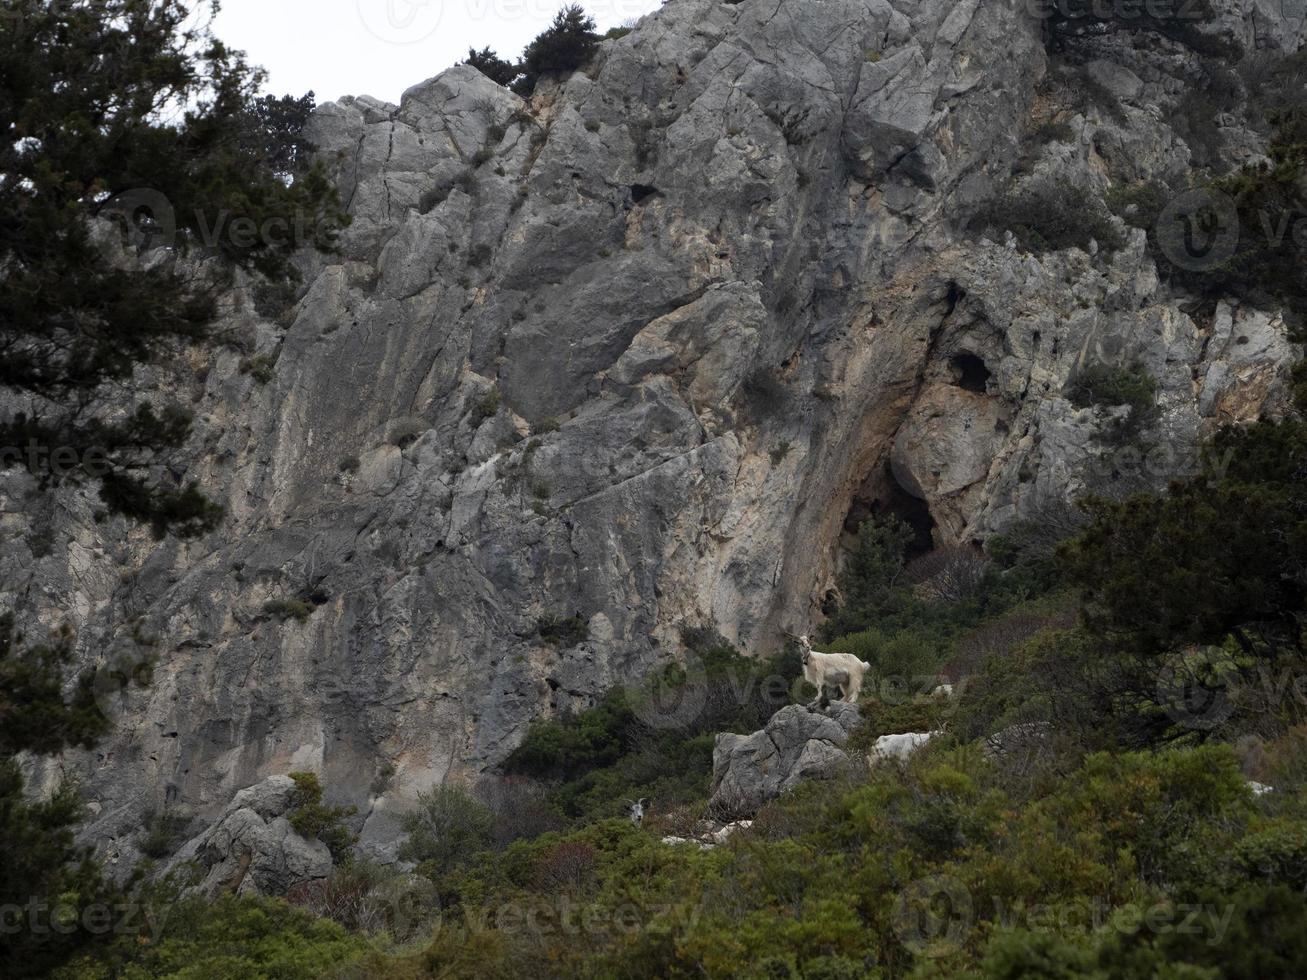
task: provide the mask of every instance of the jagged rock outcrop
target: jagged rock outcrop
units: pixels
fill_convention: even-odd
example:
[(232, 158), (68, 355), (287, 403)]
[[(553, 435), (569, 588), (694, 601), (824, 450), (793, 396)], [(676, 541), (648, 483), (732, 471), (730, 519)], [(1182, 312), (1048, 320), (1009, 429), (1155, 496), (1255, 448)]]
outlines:
[(831, 777), (840, 772), (850, 761), (842, 747), (850, 735), (862, 722), (857, 705), (836, 701), (823, 713), (801, 705), (789, 705), (778, 710), (762, 729), (748, 735), (725, 733), (717, 735), (714, 746), (712, 792), (709, 810), (725, 820), (753, 816), (762, 805), (808, 779)]
[(209, 829), (185, 844), (169, 862), (173, 866), (194, 862), (204, 875), (195, 887), (202, 893), (210, 896), (225, 892), (282, 896), (295, 885), (328, 877), (332, 868), (332, 857), (326, 845), (317, 840), (307, 840), (295, 832), (288, 820), (295, 789), (295, 781), (284, 775), (271, 777), (238, 793)]
[[(843, 536), (871, 511), (902, 513), (939, 544), (981, 540), (1023, 518), (1042, 518), (1084, 491), (1159, 485), (1191, 464), (1202, 434), (1281, 405), (1290, 350), (1277, 310), (1223, 302), (1210, 318), (1160, 283), (1142, 231), (1121, 226), (1125, 247), (1032, 254), (966, 229), (964, 220), (1018, 172), (1091, 192), (1186, 170), (1191, 152), (1167, 116), (1194, 80), (1198, 57), (1178, 45), (1125, 32), (1095, 40), (1090, 72), (1120, 105), (1088, 101), (1075, 65), (1050, 65), (1034, 6), (1008, 2), (885, 0), (672, 0), (563, 84), (545, 83), (530, 104), (463, 65), (412, 88), (396, 106), (363, 97), (320, 106), (309, 127), (354, 216), (338, 256), (301, 255), (304, 292), (280, 315), (246, 282), (226, 296), (221, 345), (192, 353), (169, 383), (197, 414), (187, 473), (228, 508), (224, 527), (200, 542), (153, 542), (146, 531), (95, 517), (95, 500), (71, 491), (42, 499), (19, 473), (0, 474), (0, 579), (44, 625), (70, 620), (88, 666), (149, 652), (156, 660), (150, 684), (105, 690), (117, 727), (98, 749), (33, 772), (36, 787), (74, 770), (97, 805), (88, 839), (118, 838), (138, 826), (141, 809), (179, 802), (212, 820), (241, 788), (295, 768), (319, 771), (333, 801), (355, 803), (365, 846), (392, 844), (406, 801), (447, 774), (474, 773), (503, 759), (535, 717), (579, 706), (680, 652), (680, 626), (710, 626), (757, 654), (817, 621), (832, 589)], [(1066, 393), (1077, 372), (1094, 363), (1139, 364), (1159, 381), (1159, 411), (1147, 457), (1102, 439), (1112, 410), (1075, 407)], [(1211, 29), (1271, 52), (1296, 46), (1302, 21), (1253, 2), (1229, 5)], [(543, 641), (537, 624), (549, 616), (582, 618), (589, 637), (570, 647)], [(1218, 134), (1229, 156), (1254, 158), (1265, 139), (1231, 121)]]

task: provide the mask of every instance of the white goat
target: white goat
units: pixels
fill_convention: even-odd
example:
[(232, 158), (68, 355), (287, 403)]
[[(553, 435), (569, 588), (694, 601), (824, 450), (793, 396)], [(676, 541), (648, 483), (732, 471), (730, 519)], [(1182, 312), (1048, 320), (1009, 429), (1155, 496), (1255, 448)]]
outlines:
[(874, 764), (887, 759), (896, 759), (904, 762), (918, 749), (927, 743), (937, 732), (927, 732), (923, 733), (905, 733), (880, 736), (876, 741), (872, 752), (868, 757), (868, 762)]
[(806, 635), (801, 635), (797, 639), (801, 649), (804, 676), (806, 680), (817, 688), (820, 695), (826, 685), (839, 687), (844, 700), (856, 704), (866, 671), (870, 670), (871, 665), (852, 654), (842, 653), (826, 653), (813, 650)]
[(641, 827), (645, 812), (645, 807), (648, 802), (648, 798), (641, 798), (635, 801), (628, 801), (630, 804), (630, 820), (633, 825)]

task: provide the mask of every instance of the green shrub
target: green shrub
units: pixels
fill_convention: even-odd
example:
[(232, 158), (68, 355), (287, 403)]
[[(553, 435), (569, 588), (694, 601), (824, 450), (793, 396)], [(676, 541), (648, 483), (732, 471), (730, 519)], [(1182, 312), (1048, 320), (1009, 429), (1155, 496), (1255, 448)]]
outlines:
[(360, 959), (368, 949), (364, 937), (348, 934), (338, 923), (318, 918), (279, 899), (224, 895), (212, 901), (188, 897), (144, 913), (150, 925), (163, 931), (115, 936), (113, 949), (100, 956), (79, 961), (57, 975), (64, 980), (107, 980), (111, 977), (193, 980), (214, 977), (262, 977), (283, 980), (318, 980)]
[(853, 549), (846, 557), (837, 579), (841, 602), (839, 609), (824, 627), (825, 636), (830, 637), (866, 630), (879, 622), (888, 614), (903, 608), (908, 598), (904, 573), (906, 551), (915, 534), (902, 520), (892, 516), (882, 521), (866, 520), (859, 529)]
[(563, 618), (550, 615), (541, 618), (537, 623), (537, 631), (542, 641), (552, 646), (567, 648), (575, 647), (589, 638), (589, 621), (579, 615)]
[(1113, 187), (1108, 193), (1107, 202), (1110, 209), (1132, 227), (1150, 230), (1154, 228), (1160, 214), (1175, 194), (1166, 184), (1154, 180)]
[(457, 786), (435, 786), (431, 790), (419, 793), (417, 807), (403, 817), (403, 828), (408, 837), (398, 851), (400, 859), (418, 863), (423, 873), (434, 878), (442, 876), (468, 860), (477, 852), (490, 845), (493, 823), (492, 813), (487, 806)]
[(1156, 420), (1159, 410), (1156, 402), (1159, 384), (1142, 366), (1116, 367), (1095, 363), (1078, 371), (1067, 389), (1067, 396), (1078, 409), (1093, 406), (1126, 406), (1130, 410), (1125, 417), (1116, 420), (1108, 439), (1118, 443), (1137, 440), (1143, 431)]
[[(622, 811), (622, 800), (647, 796), (664, 806), (703, 800), (707, 795), (715, 734), (724, 730), (750, 732), (762, 727), (774, 711), (790, 701), (789, 692), (802, 668), (795, 653), (789, 649), (766, 661), (742, 656), (709, 627), (682, 631), (691, 650), (690, 670), (672, 663), (651, 674), (646, 687), (614, 688), (594, 707), (577, 714), (533, 723), (524, 741), (503, 764), (508, 773), (559, 782), (549, 794), (553, 806), (571, 818), (610, 816)], [(685, 701), (698, 709), (674, 725), (654, 726), (645, 721), (653, 684), (675, 701), (677, 687), (685, 687)]]
[(539, 80), (544, 76), (569, 74), (586, 65), (598, 51), (599, 37), (595, 30), (595, 24), (578, 3), (559, 9), (550, 27), (535, 38), (524, 50), (520, 68), (522, 75), (513, 85), (513, 91), (528, 97), (534, 90)]
[(415, 418), (408, 418), (397, 421), (388, 428), (386, 438), (387, 442), (401, 449), (405, 449), (414, 444), (429, 429), (429, 425), (421, 419)]
[(334, 861), (341, 862), (348, 857), (357, 838), (343, 823), (344, 818), (354, 815), (357, 811), (355, 807), (330, 807), (323, 804), (323, 788), (317, 775), (310, 772), (291, 772), (290, 776), (295, 782), (289, 821), (296, 833), (308, 840), (317, 839), (327, 845)]
[(274, 378), (277, 355), (259, 355), (254, 357), (243, 360), (239, 367), (240, 374), (251, 376), (259, 384), (266, 384)]
[(261, 317), (285, 326), (291, 317), (298, 295), (300, 287), (298, 282), (291, 280), (277, 280), (261, 279), (256, 282), (251, 291), (254, 308)]
[(470, 423), (474, 429), (487, 419), (497, 414), (501, 404), (501, 396), (498, 388), (492, 386), (473, 403), (470, 419)]
[(473, 48), (469, 48), (468, 56), (464, 63), (475, 68), (499, 85), (509, 87), (519, 74), (519, 67), (501, 58), (487, 46), (479, 51)]
[(266, 601), (262, 607), (264, 613), (284, 621), (292, 618), (300, 622), (306, 621), (312, 613), (314, 608), (312, 604), (299, 599), (275, 599)]
[[(872, 963), (894, 976), (1083, 976), (1234, 976), (1291, 975), (1304, 906), (1288, 902), (1293, 887), (1249, 871), (1248, 854), (1292, 855), (1304, 825), (1286, 823), (1271, 847), (1230, 752), (1222, 747), (1095, 755), (1054, 770), (1035, 792), (1018, 798), (1005, 789), (1007, 775), (972, 745), (920, 752), (905, 766), (878, 766), (863, 776), (811, 782), (765, 806), (752, 828), (711, 852), (660, 844), (661, 825), (638, 829), (617, 818), (511, 845), (500, 854), (482, 852), (447, 880), (453, 900), (425, 961), (427, 972), (458, 978), (511, 967), (568, 976), (864, 976)], [(952, 942), (917, 943), (911, 929), (913, 907), (929, 905), (935, 881), (967, 901), (968, 916)], [(624, 907), (636, 928), (585, 935), (555, 927), (560, 891), (598, 921)], [(523, 931), (486, 915), (509, 906), (536, 910), (543, 927)], [(1186, 901), (1217, 913), (1197, 932), (1173, 927), (1187, 921)], [(1231, 895), (1230, 942), (1213, 931), (1225, 907), (1216, 895)], [(1103, 928), (1113, 922), (1129, 923), (1133, 911), (1134, 929)], [(1205, 877), (1223, 884), (1205, 891)]]
[(1112, 223), (1109, 212), (1102, 202), (1070, 185), (1058, 184), (1023, 188), (1009, 192), (980, 213), (977, 218), (987, 226), (1010, 230), (1026, 250), (1041, 253), (1076, 247), (1087, 250), (1092, 238), (1104, 252), (1112, 253), (1124, 246), (1124, 238)]
[(1214, 190), (1232, 200), (1242, 229), (1230, 258), (1214, 268), (1199, 271), (1175, 270), (1176, 277), (1191, 288), (1211, 296), (1230, 291), (1262, 307), (1282, 306), (1295, 338), (1307, 337), (1307, 250), (1302, 247), (1307, 210), (1299, 190), (1307, 180), (1307, 112), (1288, 116), (1272, 137), (1268, 151), (1271, 162), (1245, 166), (1215, 183)]
[(583, 775), (590, 770), (617, 762), (627, 747), (628, 735), (634, 727), (635, 717), (628, 705), (623, 691), (619, 688), (610, 692), (596, 706), (581, 713), (551, 721), (539, 720), (532, 723), (522, 744), (510, 754), (504, 765), (505, 771), (541, 779), (553, 779)]
[(872, 691), (882, 682), (887, 682), (886, 690), (908, 692), (914, 683), (924, 687), (937, 674), (945, 659), (946, 647), (924, 630), (907, 630), (887, 635), (873, 629), (841, 636), (827, 645), (832, 652), (851, 653), (873, 666), (866, 683)]
[(1115, 367), (1104, 365), (1092, 365), (1079, 371), (1068, 390), (1069, 399), (1079, 408), (1091, 406), (1128, 406), (1137, 411), (1146, 411), (1154, 407), (1158, 388), (1156, 380), (1137, 364), (1130, 367)]
[(1075, 133), (1071, 126), (1065, 121), (1054, 121), (1050, 120), (1042, 123), (1032, 132), (1031, 137), (1033, 141), (1041, 145), (1056, 142), (1073, 142), (1075, 138)]
[(165, 810), (161, 812), (150, 811), (142, 818), (145, 834), (139, 845), (141, 852), (151, 859), (159, 860), (169, 856), (186, 840), (186, 831), (191, 822), (191, 817), (176, 811)]

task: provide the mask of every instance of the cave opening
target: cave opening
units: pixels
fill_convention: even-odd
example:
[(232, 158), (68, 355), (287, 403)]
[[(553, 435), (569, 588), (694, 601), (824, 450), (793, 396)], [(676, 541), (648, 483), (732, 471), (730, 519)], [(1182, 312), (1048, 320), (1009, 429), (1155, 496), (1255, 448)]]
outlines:
[(934, 550), (934, 531), (936, 523), (925, 500), (903, 488), (894, 475), (888, 461), (870, 478), (864, 482), (863, 489), (855, 498), (845, 519), (843, 529), (848, 535), (855, 535), (867, 519), (882, 521), (895, 516), (913, 530), (913, 539), (909, 542), (904, 558), (908, 561)]
[(639, 204), (649, 197), (661, 193), (655, 186), (638, 183), (634, 183), (629, 186), (633, 204)]
[(988, 381), (992, 374), (981, 357), (971, 352), (961, 351), (950, 358), (950, 368), (956, 385), (966, 390), (984, 394)]

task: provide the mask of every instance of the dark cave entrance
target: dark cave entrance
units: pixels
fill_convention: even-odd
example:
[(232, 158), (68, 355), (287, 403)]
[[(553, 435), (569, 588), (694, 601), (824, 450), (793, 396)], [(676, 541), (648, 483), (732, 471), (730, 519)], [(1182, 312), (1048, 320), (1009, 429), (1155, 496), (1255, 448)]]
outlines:
[(965, 390), (980, 393), (985, 393), (987, 383), (992, 374), (981, 357), (971, 352), (963, 351), (951, 356), (949, 364), (955, 384)]
[(650, 197), (661, 193), (655, 186), (643, 184), (635, 183), (629, 186), (633, 204), (639, 204)]
[[(925, 501), (903, 488), (893, 474), (890, 464), (886, 461), (869, 475), (855, 496), (843, 523), (839, 547), (846, 555), (853, 546), (858, 532), (867, 520), (882, 521), (895, 516), (912, 528), (914, 534), (905, 552), (904, 559), (906, 563), (934, 550), (933, 532), (936, 524)], [(823, 597), (821, 604), (822, 613), (827, 616), (835, 615), (838, 607), (837, 594), (833, 589)]]
[(886, 461), (863, 485), (862, 489), (855, 497), (844, 522), (843, 529), (848, 535), (855, 535), (866, 519), (884, 520), (893, 515), (913, 529), (914, 536), (908, 547), (905, 557), (908, 561), (934, 550), (933, 532), (936, 525), (925, 500), (903, 488), (893, 474), (890, 464)]

